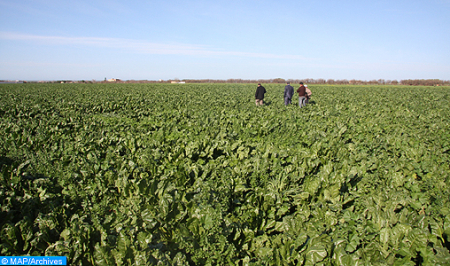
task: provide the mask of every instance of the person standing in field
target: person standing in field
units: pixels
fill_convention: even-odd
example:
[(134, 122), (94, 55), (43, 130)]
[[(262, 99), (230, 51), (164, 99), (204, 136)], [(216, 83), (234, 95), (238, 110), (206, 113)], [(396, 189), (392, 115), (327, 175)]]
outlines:
[(312, 94), (311, 90), (309, 89), (307, 85), (303, 85), (305, 86), (306, 94), (306, 104), (308, 104)]
[(285, 106), (286, 106), (292, 103), (291, 102), (294, 92), (294, 90), (293, 88), (290, 84), (290, 82), (287, 82), (287, 85), (285, 87), (284, 94), (284, 98)]
[(303, 82), (300, 82), (300, 86), (297, 90), (296, 92), (299, 94), (299, 107), (301, 107), (301, 109), (304, 105), (305, 107), (306, 97), (306, 89), (304, 85), (303, 86)]
[(264, 95), (266, 92), (266, 90), (259, 82), (258, 85), (255, 95), (255, 101), (257, 106), (261, 105), (262, 107), (263, 103)]

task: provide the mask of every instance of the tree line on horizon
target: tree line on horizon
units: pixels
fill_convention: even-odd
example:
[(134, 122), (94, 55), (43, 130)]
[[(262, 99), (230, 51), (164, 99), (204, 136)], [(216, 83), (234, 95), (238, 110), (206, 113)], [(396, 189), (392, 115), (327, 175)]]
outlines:
[(345, 79), (314, 79), (310, 78), (304, 79), (290, 79), (276, 78), (274, 79), (229, 79), (225, 80), (221, 79), (189, 79), (149, 80), (122, 80), (118, 79), (114, 81), (81, 80), (77, 81), (69, 80), (41, 81), (22, 81), (17, 83), (92, 83), (175, 83), (179, 82), (190, 83), (262, 83), (269, 84), (273, 83), (280, 84), (285, 84), (289, 82), (292, 84), (298, 84), (302, 82), (305, 84), (318, 84), (341, 85), (400, 85), (423, 86), (450, 86), (450, 80), (430, 79), (408, 79), (397, 81), (399, 80), (387, 80), (383, 79), (364, 81), (366, 80), (359, 80), (353, 79), (349, 80)]
[(321, 84), (344, 85), (401, 85), (424, 86), (450, 86), (450, 80), (430, 79), (408, 79), (397, 81), (399, 80), (387, 80), (383, 79), (364, 81), (366, 80), (359, 80), (353, 79), (349, 80), (345, 79), (338, 80), (332, 79), (314, 79), (310, 78), (304, 79), (290, 79), (276, 78), (274, 79), (229, 79), (225, 80), (219, 79), (184, 79), (180, 80), (178, 79), (158, 81), (149, 81), (143, 80), (139, 81), (133, 80), (122, 81), (128, 83), (143, 83), (147, 82), (156, 83), (168, 83), (175, 82), (196, 83), (267, 83), (265, 84), (275, 83), (284, 84), (288, 82), (292, 84), (298, 84), (302, 82), (306, 84)]

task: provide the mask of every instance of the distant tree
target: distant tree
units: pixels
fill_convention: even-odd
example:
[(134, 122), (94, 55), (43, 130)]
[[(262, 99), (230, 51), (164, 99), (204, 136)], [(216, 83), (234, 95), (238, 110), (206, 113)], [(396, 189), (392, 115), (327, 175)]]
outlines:
[(286, 83), (285, 79), (279, 78), (277, 78), (272, 81), (275, 83)]
[(326, 82), (326, 80), (324, 79), (317, 79), (316, 82), (316, 84), (325, 84)]

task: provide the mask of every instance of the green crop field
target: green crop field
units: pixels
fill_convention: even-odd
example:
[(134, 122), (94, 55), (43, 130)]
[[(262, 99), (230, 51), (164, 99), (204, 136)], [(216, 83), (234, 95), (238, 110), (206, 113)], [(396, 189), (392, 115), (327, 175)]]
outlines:
[(254, 102), (256, 84), (1, 84), (0, 89), (0, 255), (67, 256), (69, 265), (450, 265), (450, 89), (445, 87), (377, 86), (332, 86), (310, 85), (313, 95), (310, 104), (302, 109), (295, 105), (285, 107), (283, 99), (284, 84), (263, 84), (266, 88), (265, 106), (257, 107)]

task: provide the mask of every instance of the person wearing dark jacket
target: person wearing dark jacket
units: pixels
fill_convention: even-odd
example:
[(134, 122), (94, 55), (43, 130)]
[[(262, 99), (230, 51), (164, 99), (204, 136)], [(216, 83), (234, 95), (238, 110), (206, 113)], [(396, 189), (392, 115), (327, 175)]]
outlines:
[(294, 93), (294, 89), (293, 88), (290, 84), (290, 82), (287, 82), (287, 85), (285, 86), (284, 95), (284, 101), (286, 106), (290, 104)]
[(259, 105), (263, 105), (264, 94), (266, 93), (266, 90), (259, 82), (258, 85), (255, 95), (255, 101), (257, 106)]
[(299, 106), (302, 107), (306, 105), (306, 89), (304, 85), (303, 86), (303, 82), (300, 82), (300, 86), (297, 90), (297, 92), (299, 95)]

